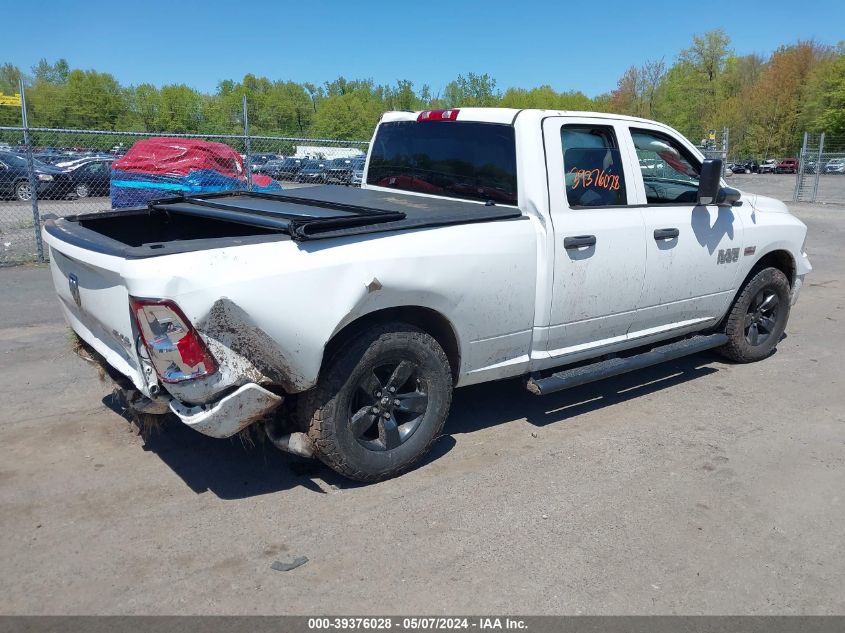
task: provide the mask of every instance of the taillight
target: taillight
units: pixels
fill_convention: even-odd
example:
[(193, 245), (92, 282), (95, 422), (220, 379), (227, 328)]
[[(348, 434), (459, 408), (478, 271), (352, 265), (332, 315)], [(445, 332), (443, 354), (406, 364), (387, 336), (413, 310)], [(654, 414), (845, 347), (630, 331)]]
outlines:
[(456, 120), (460, 109), (448, 109), (446, 110), (438, 110), (424, 111), (419, 114), (417, 120), (418, 122), (431, 121), (452, 121)]
[(149, 354), (151, 362), (161, 380), (166, 383), (176, 383), (208, 376), (217, 371), (217, 364), (196, 330), (178, 306), (170, 300), (136, 298), (130, 296), (130, 304), (143, 342)]

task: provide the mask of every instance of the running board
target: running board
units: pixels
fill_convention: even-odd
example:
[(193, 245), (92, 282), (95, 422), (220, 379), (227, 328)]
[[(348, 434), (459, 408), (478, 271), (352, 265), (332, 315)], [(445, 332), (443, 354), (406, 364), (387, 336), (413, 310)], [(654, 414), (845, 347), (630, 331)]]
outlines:
[(655, 347), (633, 356), (605, 360), (560, 371), (544, 378), (529, 378), (526, 384), (527, 390), (536, 395), (542, 395), (567, 389), (595, 381), (611, 377), (724, 345), (728, 341), (728, 337), (722, 333), (706, 335), (698, 335)]

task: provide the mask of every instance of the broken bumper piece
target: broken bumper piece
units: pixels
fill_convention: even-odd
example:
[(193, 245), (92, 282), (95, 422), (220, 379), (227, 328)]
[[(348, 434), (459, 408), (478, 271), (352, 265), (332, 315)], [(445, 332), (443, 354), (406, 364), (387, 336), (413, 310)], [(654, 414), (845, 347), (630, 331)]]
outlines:
[(248, 383), (216, 402), (204, 405), (190, 406), (173, 399), (170, 403), (170, 408), (187, 426), (208, 436), (218, 438), (230, 437), (271, 412), (282, 403), (283, 398), (254, 383)]

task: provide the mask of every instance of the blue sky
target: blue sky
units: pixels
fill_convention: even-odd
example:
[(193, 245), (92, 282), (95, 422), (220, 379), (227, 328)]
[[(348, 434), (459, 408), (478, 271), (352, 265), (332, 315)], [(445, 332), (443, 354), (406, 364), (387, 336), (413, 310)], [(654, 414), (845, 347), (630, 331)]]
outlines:
[(591, 96), (613, 89), (621, 73), (630, 65), (663, 57), (669, 65), (695, 34), (719, 27), (725, 28), (737, 53), (770, 53), (780, 45), (807, 38), (832, 45), (845, 38), (845, 0), (736, 0), (725, 2), (712, 0), (568, 1), (545, 2), (489, 0), (483, 3), (440, 0), (387, 2), (302, 0), (291, 2), (261, 0), (185, 2), (178, 0), (101, 1), (34, 0), (15, 2), (5, 0), (3, 10), (4, 24), (18, 26), (5, 29), (0, 42), (0, 62), (9, 61), (27, 70), (41, 58), (66, 58), (71, 66), (113, 73), (121, 83), (183, 83), (204, 91), (213, 91), (220, 79), (239, 79), (247, 72), (271, 78), (320, 83), (342, 75), (348, 78), (371, 78), (382, 84), (410, 78), (417, 88), (427, 82), (435, 94), (461, 72), (489, 73), (500, 88), (549, 84), (558, 90), (577, 89)]

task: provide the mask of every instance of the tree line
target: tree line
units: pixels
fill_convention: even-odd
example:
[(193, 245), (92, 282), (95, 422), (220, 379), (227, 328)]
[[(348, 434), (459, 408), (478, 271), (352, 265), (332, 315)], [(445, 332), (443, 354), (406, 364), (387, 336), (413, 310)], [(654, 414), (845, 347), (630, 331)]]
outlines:
[[(670, 124), (697, 143), (708, 129), (731, 128), (731, 155), (767, 157), (794, 154), (804, 131), (822, 132), (845, 143), (845, 41), (836, 47), (809, 41), (782, 46), (769, 56), (735, 54), (724, 30), (714, 30), (693, 38), (692, 44), (667, 62), (665, 57), (627, 68), (613, 91), (591, 98), (577, 90), (560, 92), (547, 85), (534, 88), (507, 87), (503, 92), (490, 74), (462, 74), (435, 93), (429, 85), (417, 86), (406, 78), (389, 85), (378, 85), (370, 79), (349, 80), (342, 77), (319, 85), (245, 75), (240, 81), (222, 80), (213, 94), (202, 93), (184, 84), (123, 86), (112, 74), (71, 68), (66, 60), (42, 60), (27, 73), (9, 62), (0, 66), (0, 93), (17, 93), (19, 78), (25, 81), (30, 126), (130, 131), (211, 134), (242, 134), (242, 98), (247, 97), (250, 129), (252, 134), (343, 139), (368, 139), (381, 113), (388, 110), (415, 110), (467, 106), (490, 106), (604, 111), (645, 117)], [(0, 125), (20, 126), (20, 111), (0, 106)]]

